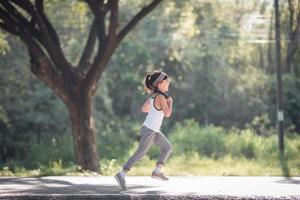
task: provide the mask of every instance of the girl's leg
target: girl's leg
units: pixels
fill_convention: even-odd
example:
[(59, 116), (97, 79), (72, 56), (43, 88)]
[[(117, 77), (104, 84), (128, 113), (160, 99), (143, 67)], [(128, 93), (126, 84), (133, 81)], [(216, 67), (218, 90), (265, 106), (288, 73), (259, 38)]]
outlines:
[(165, 136), (161, 133), (156, 133), (156, 136), (154, 140), (155, 144), (159, 145), (161, 149), (160, 155), (155, 168), (152, 173), (151, 177), (158, 179), (167, 181), (168, 179), (169, 178), (165, 177), (163, 173), (161, 173), (161, 169), (165, 162), (168, 158), (173, 148), (172, 146)]
[(154, 131), (144, 126), (141, 129), (141, 131), (140, 135), (141, 135), (139, 146), (137, 150), (129, 159), (123, 167), (123, 171), (128, 172), (134, 164), (138, 161), (147, 153), (153, 142), (156, 135)]
[(132, 166), (146, 154), (152, 144), (155, 137), (155, 133), (154, 131), (143, 126), (141, 129), (141, 134), (140, 132), (141, 137), (138, 149), (137, 150), (130, 158), (123, 167), (123, 169), (114, 176), (117, 181), (119, 185), (122, 190), (126, 190), (127, 188), (125, 178), (126, 173), (130, 170)]
[(173, 149), (172, 145), (171, 144), (168, 139), (167, 139), (163, 133), (159, 132), (157, 132), (154, 141), (155, 145), (156, 143), (160, 148), (161, 150), (160, 155), (157, 162), (157, 167), (162, 167), (170, 155)]

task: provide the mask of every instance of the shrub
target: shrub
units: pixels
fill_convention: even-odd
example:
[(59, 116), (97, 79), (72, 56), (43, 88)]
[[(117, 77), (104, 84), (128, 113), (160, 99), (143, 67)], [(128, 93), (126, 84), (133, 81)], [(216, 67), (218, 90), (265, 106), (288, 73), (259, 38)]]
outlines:
[(199, 153), (208, 157), (218, 158), (224, 155), (225, 151), (225, 143), (223, 135), (224, 131), (222, 128), (212, 126), (212, 125), (200, 128), (197, 122), (193, 120), (187, 120), (182, 123), (177, 123), (174, 129), (171, 134), (170, 139), (174, 146), (174, 153), (179, 154), (191, 153), (195, 151)]

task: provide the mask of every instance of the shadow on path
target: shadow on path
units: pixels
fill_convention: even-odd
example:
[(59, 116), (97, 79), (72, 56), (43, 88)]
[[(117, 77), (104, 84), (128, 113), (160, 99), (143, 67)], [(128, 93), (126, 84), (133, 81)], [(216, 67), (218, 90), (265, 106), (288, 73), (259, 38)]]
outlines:
[(300, 184), (300, 180), (296, 180), (291, 178), (287, 178), (279, 181), (276, 181), (276, 182), (284, 184), (294, 184), (299, 185)]
[[(0, 194), (6, 194), (10, 193), (19, 194), (72, 194), (70, 195), (79, 194), (117, 194), (121, 192), (117, 184), (74, 184), (67, 181), (59, 180), (48, 179), (38, 178), (0, 178), (0, 187), (3, 190), (0, 190)], [(128, 192), (132, 191), (130, 190), (136, 191), (136, 189), (145, 189), (149, 188), (151, 194), (162, 193), (162, 191), (156, 191), (152, 189), (158, 186), (133, 185), (128, 186)], [(22, 185), (22, 187), (17, 187), (21, 189), (16, 189), (15, 185)]]

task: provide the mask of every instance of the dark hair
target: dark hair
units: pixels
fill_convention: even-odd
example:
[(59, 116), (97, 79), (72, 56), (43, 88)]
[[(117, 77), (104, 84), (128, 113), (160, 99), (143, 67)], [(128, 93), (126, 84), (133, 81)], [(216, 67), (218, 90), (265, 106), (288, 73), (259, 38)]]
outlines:
[(169, 76), (165, 73), (160, 71), (153, 71), (155, 72), (147, 73), (147, 74), (145, 78), (145, 91), (148, 93), (152, 92), (156, 92), (158, 91), (157, 84), (157, 82), (155, 85), (155, 83), (157, 80), (163, 73), (164, 77), (161, 81), (167, 79), (168, 77)]

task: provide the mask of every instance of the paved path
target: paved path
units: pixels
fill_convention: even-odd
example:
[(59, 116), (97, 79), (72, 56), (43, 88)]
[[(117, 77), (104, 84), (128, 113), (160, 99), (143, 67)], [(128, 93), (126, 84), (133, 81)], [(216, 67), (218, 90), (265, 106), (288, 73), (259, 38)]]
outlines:
[(128, 192), (120, 192), (116, 182), (114, 178), (109, 176), (89, 177), (69, 177), (61, 176), (59, 177), (22, 178), (16, 177), (0, 177), (0, 199), (28, 199), (29, 196), (32, 199), (124, 199), (150, 199), (158, 199), (249, 199), (300, 199), (300, 177), (288, 179), (281, 177), (210, 177), (200, 176), (196, 177), (180, 176), (170, 177), (168, 183), (147, 177), (127, 176)]

